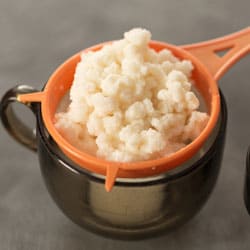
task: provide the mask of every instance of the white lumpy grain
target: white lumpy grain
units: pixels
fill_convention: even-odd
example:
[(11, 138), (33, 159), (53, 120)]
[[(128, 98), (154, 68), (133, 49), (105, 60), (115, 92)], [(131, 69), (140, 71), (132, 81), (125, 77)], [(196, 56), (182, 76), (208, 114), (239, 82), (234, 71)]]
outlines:
[(200, 103), (196, 95), (192, 90), (192, 76), (193, 64), (187, 60), (181, 60), (174, 56), (171, 51), (164, 49), (157, 53), (147, 45), (151, 38), (151, 33), (144, 29), (136, 28), (125, 33), (123, 39), (104, 46), (100, 51), (82, 53), (81, 59), (76, 68), (74, 79), (69, 95), (69, 106), (63, 111), (58, 111), (55, 117), (56, 121), (55, 126), (68, 141), (76, 147), (90, 154), (113, 161), (126, 162), (145, 160), (160, 157), (174, 153), (184, 147), (198, 136), (207, 124), (209, 118), (208, 114), (198, 110)]

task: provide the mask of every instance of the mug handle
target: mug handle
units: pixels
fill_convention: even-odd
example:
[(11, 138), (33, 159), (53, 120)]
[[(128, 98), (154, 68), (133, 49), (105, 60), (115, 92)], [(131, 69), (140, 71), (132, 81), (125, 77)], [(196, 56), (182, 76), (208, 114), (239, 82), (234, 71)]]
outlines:
[(36, 103), (26, 102), (28, 103), (23, 103), (18, 100), (18, 96), (21, 94), (29, 93), (33, 92), (37, 92), (37, 90), (29, 86), (25, 85), (19, 85), (6, 92), (6, 93), (2, 98), (0, 102), (0, 115), (2, 123), (5, 128), (8, 132), (15, 140), (28, 148), (33, 151), (37, 151), (37, 142), (36, 129), (31, 129), (22, 122), (17, 116), (13, 110), (12, 105), (15, 102), (23, 104), (26, 106), (35, 114), (37, 113), (37, 107)]

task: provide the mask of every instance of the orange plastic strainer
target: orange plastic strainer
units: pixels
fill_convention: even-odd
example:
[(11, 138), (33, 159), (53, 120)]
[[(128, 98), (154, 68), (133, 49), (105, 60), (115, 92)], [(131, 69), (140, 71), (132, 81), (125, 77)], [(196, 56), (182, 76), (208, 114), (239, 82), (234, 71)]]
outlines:
[[(54, 116), (61, 99), (71, 87), (76, 66), (80, 59), (80, 52), (67, 60), (55, 71), (48, 81), (43, 91), (29, 94), (22, 94), (18, 96), (19, 101), (24, 103), (29, 102), (40, 102), (43, 120), (46, 127), (50, 134), (63, 152), (72, 160), (80, 166), (93, 172), (101, 174), (106, 176), (105, 186), (107, 191), (111, 190), (117, 177), (130, 178), (135, 178), (156, 175), (176, 167), (191, 158), (200, 149), (215, 127), (220, 111), (220, 99), (218, 87), (216, 82), (225, 72), (230, 67), (239, 59), (250, 51), (250, 26), (242, 31), (217, 39), (192, 45), (176, 46), (161, 42), (155, 41), (151, 41), (149, 46), (156, 51), (166, 48), (172, 51), (175, 56), (181, 59), (188, 59), (193, 63), (194, 67), (192, 75), (196, 87), (205, 101), (210, 117), (207, 125), (199, 136), (192, 142), (185, 147), (173, 154), (160, 158), (151, 160), (136, 162), (125, 163), (119, 162), (113, 162), (98, 158), (81, 151), (69, 143), (58, 131), (54, 125)], [(96, 51), (102, 48), (106, 43), (86, 49), (85, 51)], [(217, 52), (227, 50), (226, 54), (220, 57)]]

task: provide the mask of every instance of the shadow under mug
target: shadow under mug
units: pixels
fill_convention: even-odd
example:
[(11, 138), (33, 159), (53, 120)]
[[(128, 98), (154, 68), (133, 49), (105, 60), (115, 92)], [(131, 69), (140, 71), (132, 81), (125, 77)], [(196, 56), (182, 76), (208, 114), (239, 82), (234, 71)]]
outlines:
[(18, 118), (13, 111), (11, 103), (18, 102), (17, 96), (22, 93), (29, 93), (37, 90), (25, 85), (20, 85), (8, 91), (4, 96), (0, 104), (0, 111), (3, 124), (9, 133), (19, 142), (38, 153), (41, 171), (48, 190), (53, 199), (60, 209), (73, 221), (84, 228), (96, 233), (107, 237), (132, 240), (152, 237), (160, 233), (167, 232), (185, 223), (197, 213), (205, 203), (214, 187), (220, 169), (224, 146), (227, 120), (227, 109), (225, 100), (221, 92), (221, 111), (219, 120), (210, 137), (197, 154), (190, 160), (184, 164), (163, 174), (145, 178), (117, 178), (113, 190), (108, 193), (104, 187), (105, 177), (85, 170), (75, 164), (61, 152), (45, 128), (42, 118), (40, 103), (26, 104), (36, 116), (37, 126), (33, 131), (29, 130)]

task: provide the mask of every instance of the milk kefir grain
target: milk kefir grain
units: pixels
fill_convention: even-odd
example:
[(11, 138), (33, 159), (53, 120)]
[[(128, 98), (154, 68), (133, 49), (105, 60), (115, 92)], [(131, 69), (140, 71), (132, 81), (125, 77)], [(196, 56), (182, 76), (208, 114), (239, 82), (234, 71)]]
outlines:
[(123, 39), (104, 46), (100, 51), (82, 53), (81, 60), (77, 65), (72, 86), (69, 95), (69, 106), (63, 111), (57, 112), (55, 125), (61, 134), (74, 146), (90, 154), (113, 161), (127, 162), (151, 159), (171, 154), (184, 147), (198, 136), (207, 124), (209, 118), (207, 114), (198, 110), (200, 103), (196, 95), (192, 90), (192, 82), (191, 75), (193, 66), (190, 61), (177, 59), (169, 50), (165, 49), (157, 53), (147, 46), (152, 36), (148, 30), (136, 28), (125, 33)]

